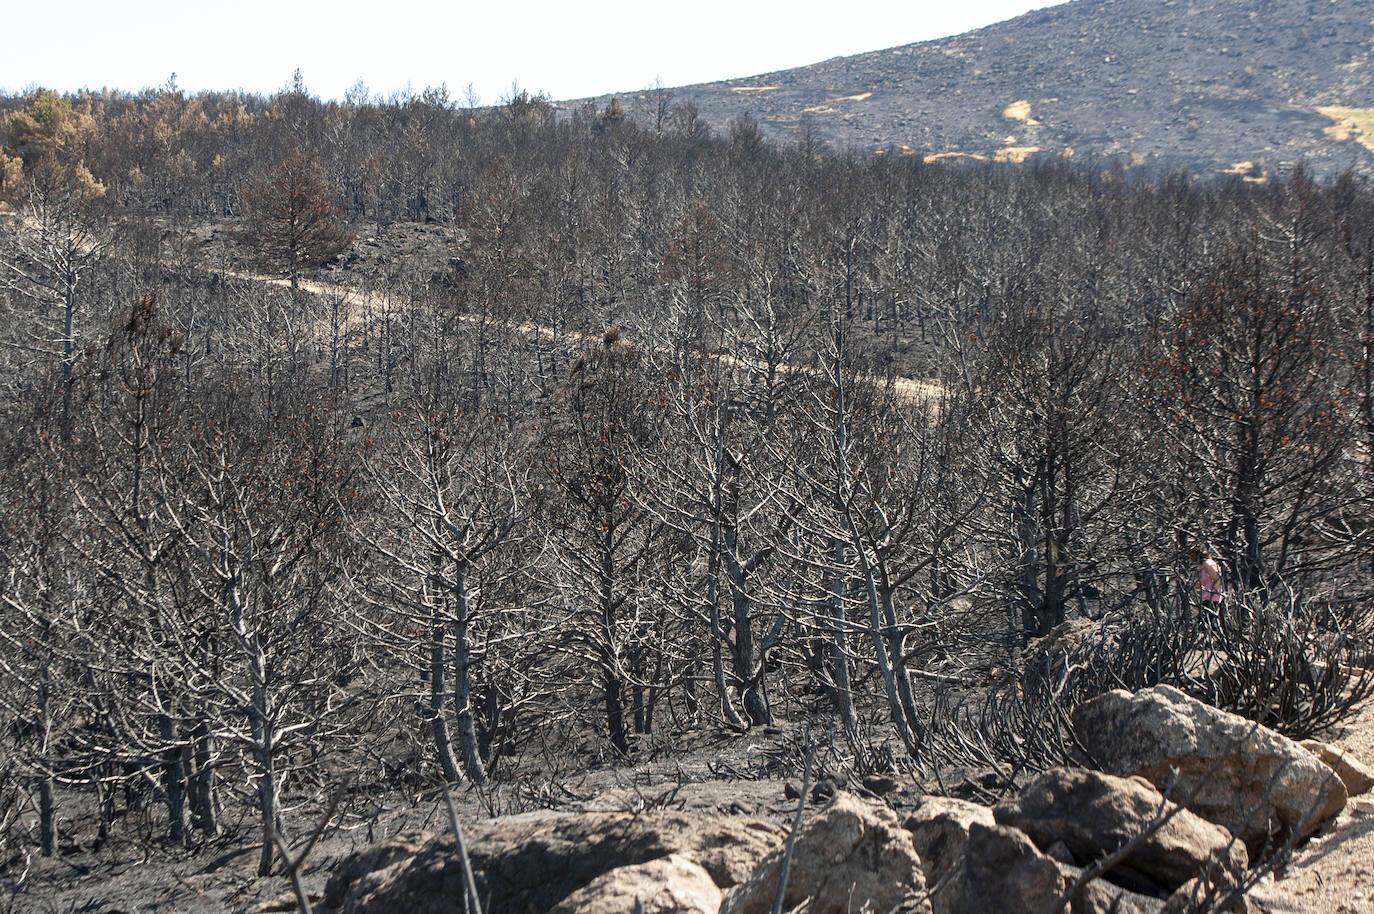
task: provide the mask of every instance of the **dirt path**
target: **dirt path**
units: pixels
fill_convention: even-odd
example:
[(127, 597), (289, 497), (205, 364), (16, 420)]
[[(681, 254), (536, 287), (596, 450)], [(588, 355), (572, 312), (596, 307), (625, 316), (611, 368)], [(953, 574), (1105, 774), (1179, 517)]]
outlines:
[[(360, 308), (381, 294), (352, 286), (301, 278), (299, 287), (308, 292), (325, 297), (337, 297), (343, 304), (345, 329), (349, 329), (364, 317)], [(934, 380), (897, 376), (892, 379), (894, 392), (902, 399), (925, 403), (937, 402), (944, 391), (943, 386)], [(547, 337), (554, 340), (557, 336), (553, 328), (532, 322), (527, 321), (507, 326), (513, 332), (538, 338)], [(232, 271), (227, 275), (239, 279), (285, 287), (291, 283), (286, 278), (241, 271)], [(588, 333), (577, 331), (564, 331), (563, 336), (579, 342), (599, 337), (601, 333)], [(720, 359), (728, 364), (744, 367), (759, 368), (736, 356), (720, 355)], [(466, 314), (458, 316), (460, 321), (476, 324), (485, 319), (481, 315)], [(819, 374), (819, 369), (808, 366), (786, 366), (790, 369), (810, 374)], [(864, 378), (868, 380), (886, 380), (881, 378)]]
[[(343, 331), (351, 330), (366, 316), (363, 307), (384, 294), (340, 283), (331, 283), (301, 277), (297, 283), (302, 290), (324, 297), (336, 297), (343, 304)], [(943, 386), (934, 380), (896, 376), (892, 380), (894, 390), (899, 397), (913, 402), (936, 403), (944, 392)], [(287, 278), (241, 270), (228, 270), (227, 275), (236, 279), (288, 288), (291, 284)], [(553, 328), (527, 321), (508, 326), (510, 330), (523, 335), (556, 339), (557, 334)], [(15, 220), (19, 227), (33, 233), (39, 230), (32, 218), (24, 215), (2, 214)], [(575, 331), (564, 331), (564, 337), (580, 341), (601, 336)], [(721, 355), (722, 360), (743, 367), (750, 367), (746, 361), (733, 356)], [(485, 320), (481, 315), (461, 315), (459, 320), (475, 324)], [(788, 366), (794, 370), (816, 375), (820, 370), (807, 366)], [(80, 248), (87, 252), (94, 249), (93, 243), (85, 238)], [(849, 98), (862, 100), (867, 94)]]
[[(1298, 852), (1286, 872), (1262, 884), (1251, 896), (1274, 914), (1374, 914), (1374, 793), (1350, 799), (1346, 808), (1326, 830)], [(1374, 700), (1366, 702), (1357, 714), (1328, 737), (1327, 741), (1345, 750), (1368, 767), (1374, 767)]]

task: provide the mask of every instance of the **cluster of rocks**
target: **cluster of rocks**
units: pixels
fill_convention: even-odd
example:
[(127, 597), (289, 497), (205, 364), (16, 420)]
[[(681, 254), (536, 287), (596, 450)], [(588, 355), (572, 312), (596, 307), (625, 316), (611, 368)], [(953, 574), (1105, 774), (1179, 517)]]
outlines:
[[(884, 803), (839, 791), (798, 832), (791, 852), (781, 910), (822, 914), (862, 911), (955, 914), (992, 911), (1185, 912), (1222, 897), (1244, 881), (1252, 860), (1284, 841), (1301, 840), (1342, 809), (1348, 795), (1367, 791), (1374, 779), (1356, 762), (1319, 743), (1307, 747), (1162, 686), (1136, 693), (1110, 692), (1076, 709), (1075, 727), (1093, 768), (1060, 768), (1042, 772), (1015, 794), (990, 807), (946, 797), (923, 797), (904, 819)], [(664, 811), (635, 813), (540, 812), (476, 822), (466, 836), (479, 896), (488, 914), (628, 914), (765, 914), (773, 909), (787, 853), (786, 830), (761, 820)], [(465, 912), (466, 879), (451, 836), (392, 840), (356, 854), (336, 869), (320, 906), (326, 910), (362, 914), (403, 910), (431, 914)]]

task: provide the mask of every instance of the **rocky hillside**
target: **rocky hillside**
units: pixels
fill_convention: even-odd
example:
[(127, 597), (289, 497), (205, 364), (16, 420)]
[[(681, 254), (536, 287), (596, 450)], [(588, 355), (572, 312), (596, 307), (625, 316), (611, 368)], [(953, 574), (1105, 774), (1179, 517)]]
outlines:
[[(1075, 748), (1063, 765), (1006, 776), (995, 769), (941, 767), (940, 771), (859, 774), (832, 766), (830, 750), (794, 724), (741, 736), (708, 735), (684, 755), (553, 778), (388, 798), (361, 794), (313, 815), (335, 823), (314, 837), (299, 836), (287, 862), (269, 876), (254, 875), (252, 849), (221, 842), (132, 864), (126, 837), (25, 863), (27, 889), (1, 911), (66, 910), (262, 914), (303, 910), (357, 914), (409, 911), (432, 914), (611, 914), (768, 914), (784, 883), (783, 910), (823, 914), (863, 911), (941, 914), (1048, 911), (1071, 893), (1073, 914), (1176, 914), (1219, 910), (1283, 914), (1374, 914), (1368, 872), (1374, 823), (1374, 773), (1364, 763), (1374, 746), (1374, 704), (1365, 703), (1346, 725), (1302, 744), (1164, 685), (1135, 691), (1113, 690), (1077, 705), (1067, 717)], [(1071, 623), (1038, 647), (1051, 666), (1070, 658), (1084, 627)], [(748, 757), (772, 756), (767, 769), (749, 769)]]
[[(1374, 173), (1374, 6), (1366, 0), (1077, 0), (954, 37), (829, 60), (806, 67), (672, 90), (675, 100), (690, 100), (716, 129), (749, 111), (772, 138), (785, 142), (806, 130), (837, 147), (925, 156), (1023, 161), (1044, 157), (1112, 157), (1130, 165), (1153, 165), (1201, 176), (1231, 173), (1257, 180), (1301, 161), (1320, 175), (1352, 168)], [(631, 112), (656, 101), (647, 93), (621, 99)]]

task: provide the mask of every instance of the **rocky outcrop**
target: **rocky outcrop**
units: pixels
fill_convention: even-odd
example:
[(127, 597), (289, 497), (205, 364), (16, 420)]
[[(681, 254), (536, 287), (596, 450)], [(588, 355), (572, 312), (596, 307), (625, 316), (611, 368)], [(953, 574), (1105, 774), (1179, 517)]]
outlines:
[(357, 896), (367, 893), (373, 885), (363, 885), (364, 880), (416, 855), (425, 845), (424, 839), (413, 836), (401, 836), (384, 841), (351, 855), (337, 865), (327, 882), (322, 903), (325, 910), (333, 910), (341, 908), (350, 894)]
[[(784, 897), (785, 908), (825, 914), (862, 910), (959, 914), (1045, 910), (1065, 899), (1070, 913), (1186, 911), (1201, 894), (1221, 895), (1242, 881), (1248, 858), (1242, 841), (1258, 847), (1278, 833), (1301, 835), (1340, 809), (1349, 790), (1366, 789), (1369, 773), (1331, 747), (1310, 742), (1311, 753), (1284, 737), (1189, 698), (1168, 686), (1136, 693), (1111, 692), (1076, 708), (1074, 721), (1080, 743), (1105, 772), (1065, 767), (1044, 771), (992, 808), (959, 799), (920, 795), (922, 783), (911, 777), (868, 778), (864, 787), (902, 810), (903, 819), (877, 799), (861, 799), (828, 782), (833, 798), (811, 814), (796, 839)], [(610, 914), (641, 909), (649, 914), (763, 914), (771, 909), (781, 877), (785, 830), (757, 819), (718, 815), (722, 797), (713, 793), (710, 806), (694, 812), (543, 811), (471, 823), (465, 835), (484, 910), (536, 914)], [(324, 912), (462, 912), (465, 882), (449, 835), (432, 838), (397, 838), (354, 855), (337, 867), (320, 904)], [(1128, 846), (1131, 851), (1096, 879), (1084, 879), (1104, 858)], [(1322, 755), (1340, 770), (1340, 778), (1312, 754)]]
[[(901, 828), (890, 809), (866, 803), (843, 791), (797, 835), (783, 906), (788, 911), (809, 900), (808, 914), (844, 914), (866, 907), (874, 911), (929, 912), (921, 864), (908, 833)], [(762, 861), (747, 881), (727, 892), (719, 914), (765, 914), (772, 909), (781, 873), (784, 851), (780, 846)]]
[[(750, 877), (759, 861), (783, 840), (782, 829), (752, 820), (664, 812), (628, 813), (567, 813), (545, 811), (476, 822), (465, 835), (479, 891), (487, 910), (523, 914), (542, 914), (609, 872), (677, 855), (698, 865), (718, 888), (727, 888)], [(327, 894), (328, 908), (359, 914), (408, 910), (417, 914), (461, 913), (464, 882), (451, 837), (441, 836), (399, 855), (373, 848), (348, 860), (339, 868)]]
[(939, 881), (959, 862), (969, 835), (970, 827), (975, 823), (992, 827), (995, 823), (992, 810), (988, 807), (965, 800), (935, 796), (930, 796), (923, 799), (912, 814), (904, 820), (903, 825), (912, 835), (913, 844), (921, 861), (927, 886)]
[[(1056, 768), (1040, 773), (1017, 794), (998, 803), (992, 810), (998, 824), (1014, 827), (1025, 833), (1043, 852), (1062, 841), (1076, 865), (1087, 866), (1144, 834), (1137, 847), (1105, 877), (1123, 886), (1154, 895), (1166, 895), (1204, 871), (1214, 860), (1230, 876), (1240, 876), (1247, 867), (1247, 854), (1227, 830), (1165, 800), (1158, 790), (1144, 779), (1119, 777), (1084, 769)], [(1145, 835), (1165, 815), (1164, 824)]]
[[(931, 898), (933, 914), (986, 914), (990, 912), (1035, 912), (1052, 910), (1054, 905), (1075, 884), (1079, 871), (1042, 853), (1024, 833), (1006, 826), (989, 826), (974, 822), (962, 855), (945, 879), (935, 885)], [(1084, 885), (1066, 909), (1073, 914), (1156, 914), (1163, 905), (1162, 901), (1137, 894), (1102, 880), (1093, 880)]]
[(1301, 745), (1334, 771), (1345, 786), (1349, 797), (1361, 796), (1374, 788), (1374, 771), (1337, 746), (1315, 740), (1306, 740)]
[(1268, 729), (1195, 700), (1172, 687), (1161, 685), (1134, 694), (1117, 689), (1086, 702), (1074, 709), (1073, 720), (1080, 743), (1102, 770), (1121, 776), (1139, 775), (1197, 814), (1230, 830), (1245, 842), (1253, 856), (1273, 835), (1304, 837), (1343, 808), (1347, 789), (1329, 768), (1298, 744)]
[(625, 914), (638, 908), (645, 914), (718, 914), (723, 894), (705, 870), (690, 860), (675, 853), (645, 863), (613, 869), (570, 895), (551, 910), (548, 914)]

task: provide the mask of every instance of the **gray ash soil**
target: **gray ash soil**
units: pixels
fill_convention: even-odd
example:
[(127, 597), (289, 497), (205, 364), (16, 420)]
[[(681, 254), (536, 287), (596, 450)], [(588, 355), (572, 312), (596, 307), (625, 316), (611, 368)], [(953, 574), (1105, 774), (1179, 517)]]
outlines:
[[(0, 873), (0, 911), (164, 914), (295, 910), (285, 876), (256, 877), (257, 852), (252, 821), (232, 823), (229, 834), (190, 849), (172, 847), (149, 837), (155, 821), (125, 819), (105, 846), (92, 849), (93, 813), (86, 801), (67, 802), (64, 822), (75, 840), (58, 859), (19, 861)], [(675, 753), (645, 746), (644, 755), (662, 754), (663, 758), (622, 766), (601, 766), (551, 777), (537, 765), (482, 790), (462, 786), (453, 793), (462, 822), (539, 809), (609, 812), (660, 808), (714, 815), (757, 818), (786, 827), (796, 810), (795, 791), (803, 753), (803, 727), (791, 725), (736, 736), (715, 730), (693, 731), (682, 738)], [(1354, 797), (1342, 814), (1297, 853), (1290, 865), (1256, 889), (1255, 897), (1273, 912), (1374, 912), (1374, 886), (1368, 870), (1374, 831), (1374, 800)], [(435, 834), (448, 829), (442, 796), (432, 788), (414, 794), (374, 788), (346, 798), (301, 870), (308, 893), (318, 899), (335, 867), (353, 852), (397, 835)], [(986, 772), (944, 771), (939, 781), (897, 775), (879, 790), (900, 815), (924, 790), (989, 801), (997, 793)], [(1326, 737), (1366, 762), (1374, 762), (1374, 702), (1367, 702), (1355, 716)], [(301, 841), (323, 814), (322, 797), (288, 797), (294, 839)], [(819, 793), (837, 785), (865, 794), (864, 781), (841, 774), (825, 750), (818, 753)]]
[[(137, 913), (142, 914), (249, 912), (290, 891), (285, 876), (258, 877), (255, 822), (230, 822), (227, 835), (189, 849), (170, 846), (150, 835), (157, 828), (156, 807), (145, 821), (130, 813), (117, 825), (111, 841), (94, 848), (94, 810), (86, 797), (65, 797), (61, 821), (69, 836), (64, 854), (52, 859), (29, 857), (0, 872), (0, 911), (31, 912)], [(543, 808), (579, 811), (628, 811), (657, 808), (760, 818), (783, 826), (795, 812), (796, 802), (785, 795), (787, 777), (799, 775), (801, 730), (789, 727), (736, 735), (699, 730), (686, 736), (692, 747), (680, 756), (622, 766), (604, 766), (553, 777), (536, 765), (485, 788), (457, 787), (454, 796), (462, 822)], [(415, 793), (374, 789), (346, 797), (301, 870), (308, 892), (318, 897), (335, 865), (355, 851), (400, 834), (436, 833), (448, 829), (442, 796), (432, 788)], [(286, 796), (293, 841), (303, 841), (327, 808), (322, 796)]]
[[(1316, 109), (1323, 106), (1374, 107), (1374, 16), (1365, 0), (1080, 0), (1043, 9), (962, 35), (834, 59), (794, 69), (670, 90), (674, 101), (691, 101), (718, 132), (739, 115), (749, 112), (769, 138), (789, 144), (805, 132), (842, 150), (995, 157), (1000, 149), (1035, 149), (1030, 158), (1111, 159), (1212, 178), (1227, 173), (1260, 179), (1303, 161), (1313, 173), (1330, 176), (1352, 168), (1367, 174), (1374, 170), (1374, 152), (1354, 138), (1327, 132), (1334, 122)], [(625, 109), (643, 120), (659, 102), (651, 91), (620, 95)], [(1028, 118), (1007, 117), (1007, 105), (1029, 102)], [(584, 102), (568, 102), (562, 107), (573, 111)]]

